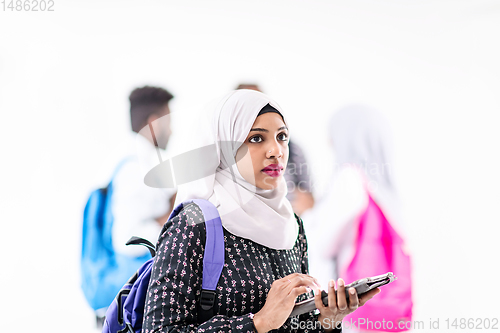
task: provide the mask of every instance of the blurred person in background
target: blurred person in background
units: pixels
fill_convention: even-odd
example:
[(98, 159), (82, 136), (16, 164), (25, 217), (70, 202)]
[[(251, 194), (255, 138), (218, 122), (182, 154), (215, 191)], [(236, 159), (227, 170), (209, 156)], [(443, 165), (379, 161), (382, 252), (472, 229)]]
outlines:
[(147, 169), (159, 163), (158, 154), (163, 154), (167, 146), (171, 131), (169, 121), (158, 121), (162, 118), (167, 120), (170, 111), (168, 102), (174, 97), (171, 93), (160, 87), (146, 86), (133, 90), (129, 96), (132, 133), (131, 137), (135, 142), (135, 146), (130, 142), (130, 152), (125, 163), (118, 171), (115, 177), (112, 210), (114, 218), (113, 231), (113, 246), (117, 252), (133, 256), (137, 256), (147, 253), (147, 248), (139, 246), (125, 246), (126, 241), (132, 236), (144, 238), (155, 244), (161, 228), (170, 214), (175, 197), (175, 190), (152, 188), (144, 184), (144, 176)]
[[(143, 246), (127, 246), (126, 242), (133, 236), (141, 237), (155, 244), (163, 225), (167, 220), (172, 209), (175, 198), (175, 189), (149, 188), (144, 182), (144, 176), (150, 168), (158, 164), (160, 155), (164, 153), (171, 133), (169, 117), (169, 101), (174, 97), (171, 93), (161, 87), (145, 86), (133, 90), (129, 95), (130, 107), (131, 132), (129, 140), (126, 144), (129, 151), (124, 157), (113, 178), (113, 190), (111, 198), (111, 211), (113, 216), (112, 233), (112, 240), (113, 250), (124, 258), (129, 258), (130, 264), (124, 264), (124, 269), (131, 272), (124, 272), (122, 277), (117, 278), (128, 277), (122, 281), (116, 281), (116, 285), (123, 286), (141, 264), (150, 258), (147, 248)], [(97, 313), (97, 324), (101, 327), (106, 309), (102, 309)]]
[[(314, 198), (312, 192), (311, 179), (307, 162), (301, 147), (291, 140), (289, 142), (289, 159), (284, 177), (287, 184), (288, 190), (287, 198), (291, 203), (295, 213), (300, 216), (305, 211), (313, 207), (314, 205)], [(242, 83), (237, 86), (237, 89), (248, 89), (263, 92), (258, 85), (254, 83)]]
[(394, 283), (384, 288), (384, 292), (360, 313), (373, 313), (385, 309), (388, 314), (390, 308), (398, 306), (401, 311), (401, 320), (411, 320), (411, 284), (410, 259), (405, 240), (404, 227), (400, 211), (400, 204), (394, 181), (392, 157), (392, 145), (391, 128), (383, 115), (376, 110), (362, 105), (352, 105), (341, 109), (333, 115), (329, 124), (329, 136), (335, 159), (333, 176), (324, 197), (319, 200), (314, 208), (303, 215), (309, 242), (309, 252), (310, 274), (316, 277), (322, 285), (332, 278), (345, 277), (348, 284), (362, 278), (383, 274), (392, 269), (399, 279)]

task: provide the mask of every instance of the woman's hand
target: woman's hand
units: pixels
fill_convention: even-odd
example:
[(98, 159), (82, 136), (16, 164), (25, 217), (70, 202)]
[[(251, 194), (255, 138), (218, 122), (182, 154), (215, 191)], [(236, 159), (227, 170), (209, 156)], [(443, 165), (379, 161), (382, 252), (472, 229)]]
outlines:
[(268, 294), (264, 306), (259, 312), (254, 315), (254, 325), (258, 333), (268, 332), (268, 331), (281, 327), (286, 321), (294, 307), (297, 296), (310, 291), (319, 287), (318, 281), (314, 278), (305, 274), (295, 273), (287, 276), (281, 279), (274, 281)]
[[(344, 317), (353, 312), (359, 307), (363, 305), (374, 296), (380, 292), (379, 288), (374, 289), (362, 295), (362, 296), (359, 300), (355, 289), (351, 288), (348, 290), (349, 294), (349, 305), (344, 297), (336, 297), (335, 288), (335, 284), (333, 280), (330, 280), (328, 288), (328, 306), (324, 305), (321, 299), (321, 291), (318, 289), (315, 296), (315, 302), (316, 306), (320, 311), (319, 320), (326, 332), (332, 330), (336, 327), (340, 327), (342, 321)], [(338, 289), (337, 291), (338, 295), (345, 295), (345, 284), (342, 279), (338, 279), (337, 285)]]

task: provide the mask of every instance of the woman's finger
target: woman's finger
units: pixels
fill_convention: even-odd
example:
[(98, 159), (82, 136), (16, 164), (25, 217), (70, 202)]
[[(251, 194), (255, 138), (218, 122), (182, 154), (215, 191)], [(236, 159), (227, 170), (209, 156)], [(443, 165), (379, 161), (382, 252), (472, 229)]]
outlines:
[(337, 305), (338, 309), (342, 311), (346, 309), (347, 307), (347, 301), (345, 295), (345, 283), (343, 279), (341, 278), (339, 278), (337, 284), (338, 289), (337, 290), (337, 296), (338, 294), (337, 301)]
[(315, 284), (315, 289), (317, 288), (322, 289), (320, 284), (318, 280), (315, 278), (311, 276), (311, 277), (313, 280)]
[(288, 280), (292, 280), (294, 278), (298, 276), (302, 275), (304, 274), (298, 273), (294, 273), (290, 274), (279, 280), (283, 280), (284, 282)]
[(376, 295), (381, 292), (380, 288), (376, 288), (362, 295), (359, 300), (359, 306), (363, 306), (365, 303)]
[(316, 289), (315, 291), (315, 295), (314, 296), (316, 308), (320, 310), (321, 311), (325, 306), (322, 300), (321, 295), (321, 291), (320, 289)]
[(310, 291), (310, 288), (304, 286), (300, 286), (295, 288), (289, 293), (288, 297), (290, 297), (294, 299), (294, 301), (297, 297), (298, 296), (302, 294)]
[(359, 302), (355, 288), (349, 288), (348, 292), (349, 296), (349, 309), (354, 311), (355, 310), (358, 308)]
[(290, 274), (281, 279), (283, 282), (288, 282), (288, 280), (292, 280), (297, 277), (303, 277), (311, 280), (312, 281), (313, 281), (315, 289), (318, 288), (322, 289), (321, 288), (321, 286), (318, 280), (314, 277), (307, 274), (297, 273), (293, 273), (291, 274)]
[(330, 280), (328, 284), (328, 306), (332, 309), (337, 310), (337, 296), (335, 292), (335, 284), (334, 280)]
[(289, 282), (284, 284), (284, 288), (288, 290), (289, 292), (294, 288), (301, 286), (305, 286), (311, 289), (309, 291), (316, 287), (316, 285), (313, 278), (309, 276), (305, 275), (299, 275), (292, 278), (287, 281)]

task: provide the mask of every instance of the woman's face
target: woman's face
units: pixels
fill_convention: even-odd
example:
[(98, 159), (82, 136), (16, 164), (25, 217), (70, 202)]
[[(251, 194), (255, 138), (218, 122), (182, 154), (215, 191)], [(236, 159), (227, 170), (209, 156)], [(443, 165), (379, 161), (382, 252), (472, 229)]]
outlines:
[(238, 150), (236, 156), (236, 164), (240, 173), (245, 180), (259, 188), (268, 190), (276, 188), (284, 173), (288, 159), (288, 131), (280, 115), (274, 112), (268, 112), (257, 117), (248, 134), (243, 145)]

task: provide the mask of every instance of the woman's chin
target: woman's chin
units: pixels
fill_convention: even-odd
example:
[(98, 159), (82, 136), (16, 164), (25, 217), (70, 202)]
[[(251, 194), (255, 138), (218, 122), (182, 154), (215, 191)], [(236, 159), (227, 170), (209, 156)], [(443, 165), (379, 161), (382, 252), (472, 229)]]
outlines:
[(276, 177), (266, 176), (265, 178), (260, 181), (256, 183), (256, 187), (266, 190), (272, 190), (278, 187), (281, 176), (280, 177)]

